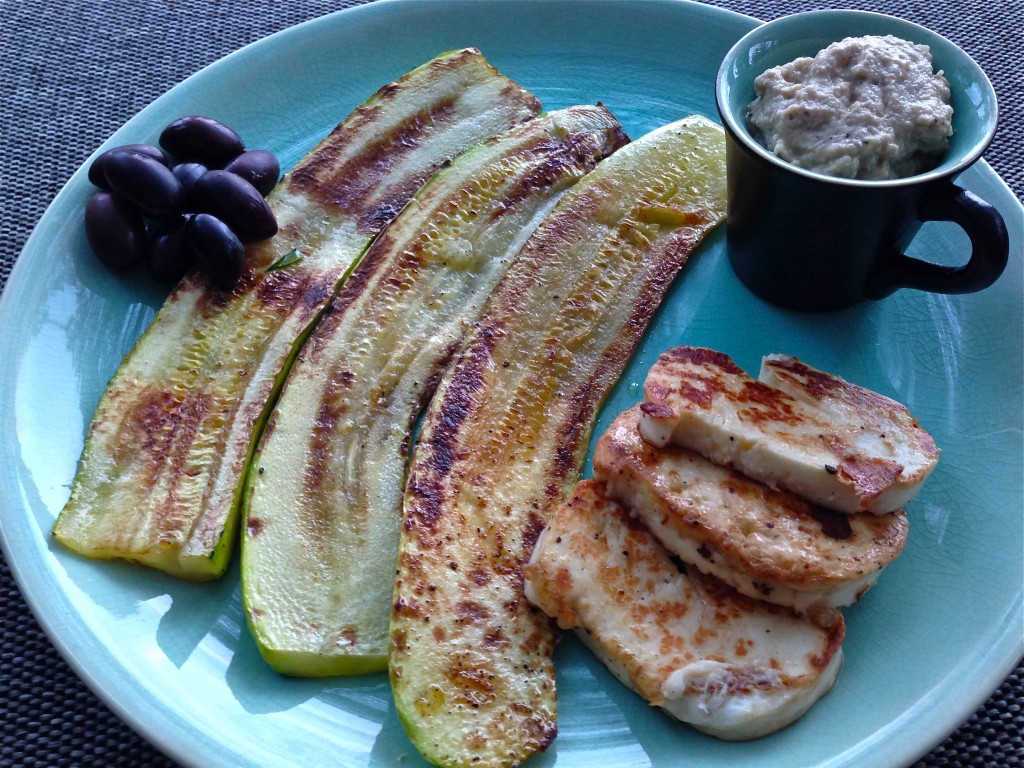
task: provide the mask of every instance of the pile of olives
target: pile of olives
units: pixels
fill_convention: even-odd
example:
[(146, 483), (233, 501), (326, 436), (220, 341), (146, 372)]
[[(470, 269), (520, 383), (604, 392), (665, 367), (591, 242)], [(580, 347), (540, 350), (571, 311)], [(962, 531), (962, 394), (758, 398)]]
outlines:
[(149, 144), (131, 144), (113, 148), (99, 155), (89, 167), (88, 179), (100, 189), (88, 202), (85, 212), (85, 229), (90, 246), (100, 260), (114, 269), (130, 269), (143, 262), (157, 279), (171, 281), (180, 279), (196, 261), (204, 268), (216, 286), (228, 291), (234, 287), (243, 272), (245, 243), (272, 237), (278, 231), (275, 217), (265, 198), (278, 181), (280, 170), (276, 156), (264, 150), (247, 150), (238, 133), (217, 120), (201, 116), (187, 116), (170, 123), (159, 136), (159, 147)]

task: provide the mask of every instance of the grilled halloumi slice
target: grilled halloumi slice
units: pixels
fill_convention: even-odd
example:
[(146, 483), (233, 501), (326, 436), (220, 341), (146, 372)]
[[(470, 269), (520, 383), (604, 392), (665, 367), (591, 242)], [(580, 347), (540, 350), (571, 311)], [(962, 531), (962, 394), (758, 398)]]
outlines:
[(680, 347), (664, 352), (647, 376), (640, 430), (647, 441), (658, 447), (671, 443), (695, 451), (716, 464), (732, 467), (770, 486), (788, 490), (826, 507), (849, 513), (859, 512), (888, 513), (905, 506), (917, 493), (937, 463), (939, 451), (930, 435), (920, 428), (906, 407), (888, 398), (784, 356), (767, 357), (760, 382), (748, 376), (725, 354), (704, 348)]
[(639, 435), (640, 407), (635, 406), (621, 414), (598, 441), (593, 460), (595, 478), (605, 483), (609, 497), (619, 502), (647, 526), (668, 550), (703, 572), (718, 577), (745, 595), (793, 608), (825, 626), (836, 620), (837, 608), (855, 603), (877, 580), (883, 568), (899, 555), (907, 541), (908, 523), (903, 511), (880, 515), (868, 513), (844, 514), (820, 507), (790, 493), (774, 490), (729, 468), (717, 466), (692, 451), (670, 445), (657, 450)]
[(842, 664), (843, 620), (825, 629), (776, 606), (747, 598), (693, 569), (681, 571), (653, 536), (621, 506), (605, 497), (601, 483), (583, 480), (543, 532), (525, 571), (527, 597), (565, 629), (574, 629), (616, 677), (651, 703), (702, 731), (726, 740), (756, 739), (794, 722), (831, 688)]

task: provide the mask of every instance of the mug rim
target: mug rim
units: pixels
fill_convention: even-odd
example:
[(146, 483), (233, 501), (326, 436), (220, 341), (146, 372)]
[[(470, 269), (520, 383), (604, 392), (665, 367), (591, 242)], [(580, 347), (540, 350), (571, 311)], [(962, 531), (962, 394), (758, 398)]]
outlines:
[[(996, 93), (986, 73), (968, 53), (955, 43), (927, 27), (893, 15), (869, 11), (834, 9), (824, 9), (799, 12), (786, 15), (759, 25), (742, 36), (726, 53), (717, 73), (715, 92), (716, 106), (725, 128), (747, 149), (776, 167), (809, 179), (855, 188), (876, 189), (910, 186), (946, 179), (952, 180), (980, 159), (994, 138), (999, 118)], [(744, 123), (730, 108), (727, 96), (729, 70), (740, 54), (762, 39), (772, 30), (793, 25), (811, 17), (846, 18), (888, 23), (943, 42), (983, 84), (992, 105), (992, 112), (982, 136), (962, 158), (949, 167), (939, 167), (910, 176), (893, 179), (867, 180), (832, 176), (800, 167), (776, 155), (755, 139)], [(853, 29), (833, 42), (848, 37), (879, 33), (866, 32)]]

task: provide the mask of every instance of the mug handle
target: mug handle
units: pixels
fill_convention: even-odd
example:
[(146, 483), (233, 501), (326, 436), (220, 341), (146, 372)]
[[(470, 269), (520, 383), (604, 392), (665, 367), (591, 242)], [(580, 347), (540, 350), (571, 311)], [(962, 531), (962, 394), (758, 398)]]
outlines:
[(992, 205), (969, 191), (951, 183), (932, 190), (919, 202), (917, 214), (920, 221), (950, 221), (960, 226), (969, 237), (972, 247), (970, 259), (963, 265), (954, 267), (936, 264), (897, 253), (882, 262), (882, 266), (876, 270), (865, 292), (869, 299), (880, 299), (900, 288), (910, 288), (939, 293), (956, 294), (976, 292), (988, 287), (1001, 275), (1007, 265), (1009, 250), (1009, 238), (1003, 217)]

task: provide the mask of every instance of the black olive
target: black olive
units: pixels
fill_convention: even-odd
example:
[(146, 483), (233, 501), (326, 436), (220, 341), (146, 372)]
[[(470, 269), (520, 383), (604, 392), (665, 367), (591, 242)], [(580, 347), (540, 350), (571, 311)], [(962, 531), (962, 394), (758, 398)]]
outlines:
[(91, 164), (88, 171), (88, 178), (91, 183), (100, 188), (109, 191), (110, 187), (105, 174), (105, 164), (108, 157), (112, 154), (126, 152), (148, 156), (166, 166), (168, 162), (166, 157), (159, 147), (149, 144), (129, 144), (112, 148), (99, 155)]
[(186, 215), (175, 219), (163, 222), (151, 229), (146, 257), (146, 265), (150, 272), (156, 279), (166, 282), (176, 282), (182, 278), (195, 262), (195, 253), (185, 234), (188, 221), (192, 215)]
[(143, 214), (152, 218), (161, 219), (172, 216), (180, 211), (182, 185), (169, 168), (148, 156), (126, 152), (120, 152), (109, 155), (104, 164), (105, 176), (112, 190), (138, 207)]
[(280, 169), (278, 161), (274, 154), (265, 150), (248, 150), (239, 155), (226, 165), (223, 170), (236, 174), (250, 183), (264, 196), (268, 195), (277, 183), (280, 173)]
[(227, 224), (211, 214), (201, 213), (191, 218), (186, 225), (186, 239), (193, 249), (197, 258), (215, 285), (224, 290), (232, 290), (242, 275), (244, 264), (244, 247), (242, 243)]
[(212, 170), (203, 175), (193, 184), (191, 197), (197, 211), (210, 213), (225, 222), (244, 243), (269, 238), (277, 232), (277, 224), (272, 210), (258, 190), (246, 180), (228, 171)]
[(196, 181), (209, 170), (208, 168), (200, 163), (194, 162), (181, 163), (173, 167), (172, 172), (182, 185), (182, 205), (186, 210), (192, 206), (192, 189)]
[(145, 223), (138, 211), (111, 192), (101, 191), (94, 194), (87, 204), (84, 217), (86, 235), (91, 248), (98, 259), (108, 266), (117, 269), (129, 269), (141, 262), (145, 251), (146, 241)]
[(160, 145), (181, 162), (199, 162), (211, 168), (220, 168), (244, 151), (245, 147), (241, 138), (234, 130), (214, 119), (202, 116), (186, 116), (174, 121), (164, 129), (159, 138)]

